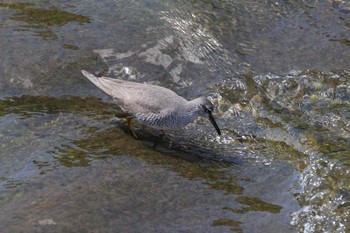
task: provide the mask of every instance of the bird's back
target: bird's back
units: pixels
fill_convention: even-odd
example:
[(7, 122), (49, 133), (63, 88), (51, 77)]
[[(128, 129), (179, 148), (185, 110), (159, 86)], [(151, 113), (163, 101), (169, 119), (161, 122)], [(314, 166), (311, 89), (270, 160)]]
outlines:
[(168, 89), (159, 86), (139, 83), (115, 79), (110, 78), (106, 77), (97, 77), (87, 72), (82, 70), (83, 75), (108, 95), (112, 97), (123, 110), (134, 114), (138, 113), (149, 114), (147, 113), (157, 114), (161, 114), (162, 111), (170, 111), (180, 105), (188, 101), (183, 98), (172, 91)]

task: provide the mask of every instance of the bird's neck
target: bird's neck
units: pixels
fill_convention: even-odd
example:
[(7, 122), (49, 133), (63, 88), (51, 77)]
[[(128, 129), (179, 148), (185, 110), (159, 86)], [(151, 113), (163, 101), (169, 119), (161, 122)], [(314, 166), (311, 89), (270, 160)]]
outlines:
[(195, 114), (200, 111), (201, 107), (200, 105), (200, 101), (198, 97), (197, 99), (192, 99), (194, 100), (189, 101), (185, 104), (184, 111), (188, 114), (190, 113)]

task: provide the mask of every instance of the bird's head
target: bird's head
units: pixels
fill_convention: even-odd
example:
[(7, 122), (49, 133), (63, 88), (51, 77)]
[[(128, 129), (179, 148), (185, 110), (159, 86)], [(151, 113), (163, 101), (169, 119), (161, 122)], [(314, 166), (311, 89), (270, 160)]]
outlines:
[(193, 100), (193, 102), (195, 102), (197, 107), (197, 111), (198, 115), (205, 117), (208, 117), (211, 123), (212, 123), (216, 130), (219, 135), (221, 135), (221, 132), (212, 114), (214, 107), (212, 103), (205, 97), (200, 97), (198, 98)]

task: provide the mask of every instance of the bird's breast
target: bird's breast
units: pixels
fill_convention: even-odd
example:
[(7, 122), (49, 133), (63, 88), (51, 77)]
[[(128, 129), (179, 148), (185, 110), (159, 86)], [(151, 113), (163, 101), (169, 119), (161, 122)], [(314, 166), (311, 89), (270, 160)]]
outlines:
[(193, 122), (197, 117), (198, 116), (190, 115), (181, 115), (172, 113), (172, 114), (163, 115), (159, 114), (150, 113), (148, 114), (136, 114), (135, 116), (141, 123), (156, 129), (170, 130), (179, 129)]

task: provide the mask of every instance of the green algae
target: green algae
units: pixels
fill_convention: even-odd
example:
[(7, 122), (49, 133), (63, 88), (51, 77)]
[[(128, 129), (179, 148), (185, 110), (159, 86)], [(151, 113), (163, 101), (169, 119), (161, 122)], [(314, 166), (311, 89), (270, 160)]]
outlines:
[(36, 7), (34, 4), (22, 3), (13, 4), (7, 3), (0, 3), (0, 7), (18, 11), (8, 18), (19, 22), (26, 23), (20, 27), (22, 28), (14, 28), (14, 31), (19, 31), (23, 30), (30, 29), (34, 30), (34, 35), (40, 37), (45, 40), (54, 40), (58, 38), (55, 32), (53, 27), (58, 26), (63, 26), (69, 23), (73, 22), (81, 24), (86, 24), (91, 22), (89, 17), (76, 14), (65, 11), (56, 6), (52, 6), (48, 9)]
[(63, 97), (37, 96), (22, 96), (20, 97), (7, 97), (0, 101), (0, 116), (8, 114), (15, 114), (19, 115), (24, 118), (29, 117), (35, 116), (38, 114), (53, 114), (62, 113), (85, 114), (98, 118), (105, 118), (114, 116), (116, 113), (116, 106), (112, 103), (106, 103), (95, 97), (61, 96)]
[(19, 11), (20, 11), (9, 18), (16, 21), (24, 22), (34, 27), (42, 25), (46, 25), (47, 27), (54, 26), (62, 26), (70, 22), (76, 22), (84, 24), (85, 23), (89, 23), (90, 21), (89, 17), (84, 16), (64, 11), (59, 8), (55, 6), (50, 7), (49, 9), (39, 8), (34, 7), (34, 4), (20, 3), (16, 4), (0, 3), (0, 7), (4, 7)]
[(239, 209), (228, 208), (224, 208), (231, 211), (235, 213), (244, 213), (252, 211), (260, 211), (272, 213), (276, 214), (280, 212), (282, 208), (281, 206), (268, 203), (262, 200), (258, 197), (240, 196), (239, 196), (234, 200), (237, 202), (248, 207), (243, 207)]

